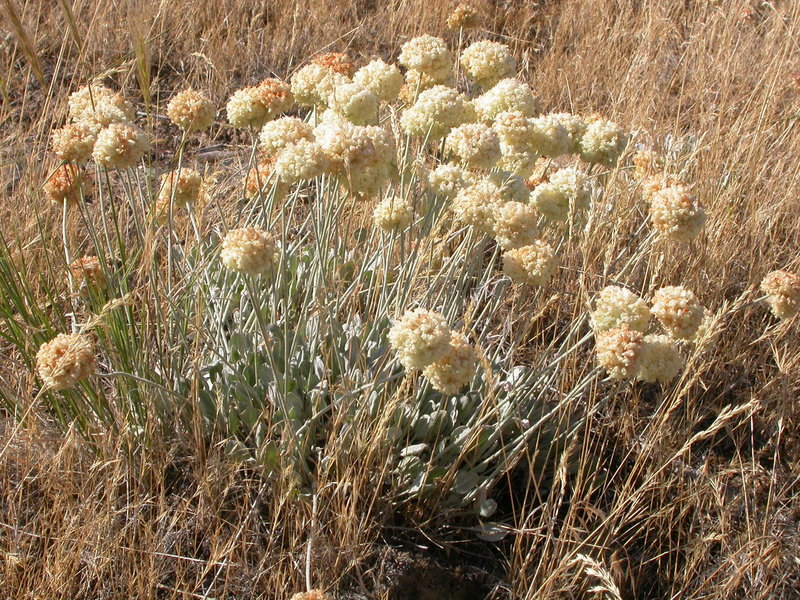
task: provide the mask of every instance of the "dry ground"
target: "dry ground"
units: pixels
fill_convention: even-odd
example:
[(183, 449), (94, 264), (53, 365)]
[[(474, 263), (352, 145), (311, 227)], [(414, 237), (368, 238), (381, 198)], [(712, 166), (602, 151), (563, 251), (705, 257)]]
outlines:
[[(419, 514), (395, 514), (365, 475), (381, 458), (368, 455), (349, 472), (321, 475), (313, 561), (314, 583), (342, 597), (449, 598), (495, 597), (800, 598), (800, 469), (797, 320), (779, 324), (756, 304), (725, 319), (715, 345), (687, 378), (662, 398), (642, 391), (624, 394), (586, 427), (582, 447), (571, 449), (585, 470), (600, 465), (608, 474), (602, 490), (584, 488), (581, 474), (557, 477), (543, 496), (509, 493), (500, 511), (513, 529), (500, 543), (481, 542), (457, 523), (442, 523)], [(503, 40), (513, 48), (526, 75), (548, 110), (603, 113), (638, 134), (639, 140), (659, 150), (690, 143), (692, 160), (686, 173), (711, 216), (702, 240), (688, 254), (672, 248), (654, 256), (643, 276), (694, 288), (706, 305), (720, 311), (773, 268), (797, 268), (800, 203), (800, 3), (693, 0), (583, 0), (483, 3), (483, 27), (469, 36)], [(143, 451), (131, 451), (124, 437), (99, 439), (91, 449), (75, 433), (57, 430), (42, 416), (22, 427), (7, 419), (0, 426), (0, 597), (27, 599), (172, 598), (283, 598), (302, 588), (312, 503), (280, 494), (281, 482), (225, 460), (222, 450), (186, 434)], [(3, 232), (29, 238), (40, 181), (54, 161), (46, 152), (48, 132), (65, 120), (67, 94), (101, 72), (144, 111), (189, 84), (206, 89), (221, 106), (231, 91), (269, 75), (288, 77), (307, 57), (324, 50), (348, 51), (359, 65), (376, 55), (394, 60), (401, 42), (420, 32), (454, 37), (443, 26), (451, 4), (424, 0), (367, 1), (118, 0), (3, 0), (0, 132)], [(229, 128), (219, 126), (201, 144), (237, 144)], [(4, 373), (0, 384), (26, 388), (28, 375)], [(157, 133), (158, 118), (146, 117)]]

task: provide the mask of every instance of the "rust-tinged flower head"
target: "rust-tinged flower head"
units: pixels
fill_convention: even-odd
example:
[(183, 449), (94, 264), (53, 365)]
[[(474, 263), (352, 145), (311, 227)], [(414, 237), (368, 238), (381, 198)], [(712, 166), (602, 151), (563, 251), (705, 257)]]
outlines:
[(651, 314), (646, 302), (636, 294), (619, 286), (607, 286), (597, 295), (595, 311), (591, 315), (592, 324), (596, 332), (600, 332), (622, 327), (638, 331), (643, 333), (647, 330)]
[(423, 369), (432, 363), (442, 359), (450, 349), (451, 331), (443, 315), (435, 311), (420, 308), (407, 311), (394, 322), (388, 334), (388, 339), (391, 346), (397, 353), (400, 363), (408, 370)]
[(460, 333), (453, 332), (449, 343), (449, 347), (444, 356), (423, 369), (423, 374), (430, 382), (433, 388), (445, 395), (456, 395), (472, 380), (475, 374), (478, 362), (476, 350), (468, 343), (467, 337)]
[(694, 339), (704, 319), (705, 309), (699, 302), (694, 293), (687, 289), (679, 286), (668, 286), (657, 290), (654, 294), (652, 304), (652, 313), (658, 320), (670, 336), (677, 339), (688, 340)]
[(170, 101), (167, 107), (167, 116), (171, 122), (186, 132), (201, 131), (211, 126), (216, 110), (212, 101), (203, 93), (190, 88), (177, 93)]
[(650, 215), (652, 223), (655, 229), (662, 237), (680, 242), (687, 243), (698, 236), (706, 222), (707, 218), (705, 211), (694, 194), (690, 192), (688, 188), (682, 185), (675, 185), (661, 189), (650, 196)]
[(655, 176), (662, 172), (664, 168), (664, 157), (649, 149), (638, 150), (631, 159), (635, 167), (634, 176), (639, 179), (644, 179)]
[(100, 290), (106, 287), (107, 282), (99, 260), (97, 256), (85, 256), (74, 260), (70, 263), (69, 267), (73, 280), (78, 287), (81, 295), (86, 295), (90, 289)]
[(283, 198), (288, 190), (288, 185), (278, 180), (274, 172), (276, 158), (269, 156), (262, 156), (254, 167), (248, 171), (245, 181), (245, 194), (248, 199), (252, 199), (259, 195), (268, 194), (276, 185), (276, 193), (278, 198)]
[(157, 201), (159, 212), (168, 212), (171, 202), (174, 208), (184, 208), (190, 205), (201, 203), (203, 199), (204, 189), (202, 175), (193, 169), (183, 167), (180, 172), (172, 171), (165, 174), (163, 178)]
[(474, 6), (467, 2), (463, 2), (458, 5), (448, 17), (445, 25), (450, 29), (471, 29), (478, 26), (478, 13)]
[(99, 129), (86, 122), (69, 123), (62, 128), (54, 130), (52, 134), (52, 150), (62, 161), (68, 162), (83, 163), (90, 159)]
[(77, 202), (91, 194), (93, 188), (92, 181), (86, 173), (74, 165), (65, 164), (59, 167), (45, 183), (43, 189), (48, 198), (57, 204), (61, 204), (65, 201), (71, 204)]
[(644, 344), (644, 336), (641, 332), (623, 328), (616, 328), (601, 332), (597, 335), (596, 346), (596, 351), (598, 362), (608, 373), (612, 379), (626, 379), (636, 377), (639, 372)]
[(646, 202), (650, 202), (654, 194), (666, 188), (674, 186), (681, 186), (686, 187), (678, 177), (672, 175), (656, 174), (642, 179), (640, 188), (642, 197)]
[(355, 66), (346, 53), (328, 52), (319, 55), (313, 58), (312, 63), (326, 67), (348, 78), (352, 78), (356, 70)]
[(280, 253), (274, 240), (266, 231), (253, 227), (234, 229), (229, 231), (223, 240), (220, 255), (221, 261), (226, 268), (253, 276), (272, 272), (278, 264), (280, 257)]
[(267, 122), (276, 118), (282, 113), (287, 111), (294, 105), (294, 98), (289, 84), (273, 78), (267, 78), (258, 85), (241, 89), (235, 92), (231, 97), (226, 107), (229, 122), (236, 127), (247, 127), (260, 128)]
[(140, 128), (135, 125), (127, 123), (113, 123), (101, 130), (97, 137), (92, 156), (98, 164), (104, 167), (122, 169), (134, 167), (149, 149), (150, 145), (146, 133)]
[(767, 296), (767, 301), (773, 314), (777, 317), (783, 319), (789, 318), (800, 312), (800, 275), (783, 270), (776, 270), (765, 276), (761, 283), (760, 288)]
[(94, 344), (88, 336), (80, 334), (58, 334), (55, 338), (39, 347), (36, 357), (36, 370), (45, 387), (52, 390), (60, 390), (73, 387), (81, 380), (91, 375), (96, 371), (95, 352)]
[(536, 286), (542, 286), (547, 285), (555, 272), (557, 265), (556, 255), (552, 247), (548, 244), (540, 240), (536, 240), (533, 244), (523, 246), (506, 251), (503, 256), (503, 271), (513, 282)]

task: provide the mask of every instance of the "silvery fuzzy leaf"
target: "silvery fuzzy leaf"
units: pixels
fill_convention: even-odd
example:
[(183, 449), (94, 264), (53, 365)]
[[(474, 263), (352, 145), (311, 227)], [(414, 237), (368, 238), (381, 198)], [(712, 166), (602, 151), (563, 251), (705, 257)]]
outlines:
[(461, 470), (457, 471), (453, 485), (453, 490), (460, 495), (465, 496), (476, 489), (478, 482), (478, 476), (473, 470)]
[(407, 446), (400, 451), (400, 456), (404, 458), (412, 456), (418, 456), (427, 450), (429, 446), (425, 443), (420, 443)]
[(491, 542), (498, 542), (505, 538), (510, 532), (508, 528), (497, 523), (489, 523), (481, 524), (476, 530), (476, 537), (484, 541)]
[(478, 510), (478, 514), (483, 518), (489, 518), (496, 512), (497, 508), (497, 504), (495, 500), (488, 498), (481, 503)]

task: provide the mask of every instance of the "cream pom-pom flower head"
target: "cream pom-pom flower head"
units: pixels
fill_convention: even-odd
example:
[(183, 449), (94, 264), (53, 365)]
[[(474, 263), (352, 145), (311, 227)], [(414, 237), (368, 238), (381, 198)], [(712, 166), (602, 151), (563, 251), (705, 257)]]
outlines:
[(88, 295), (90, 289), (97, 290), (104, 289), (108, 284), (99, 259), (97, 256), (83, 256), (72, 261), (69, 266), (70, 273), (74, 282), (78, 285), (79, 293), (84, 296)]
[(413, 211), (410, 203), (392, 195), (379, 202), (373, 212), (373, 219), (376, 226), (381, 229), (388, 232), (401, 230), (406, 228), (412, 222), (413, 216)]
[(692, 291), (680, 286), (667, 286), (656, 291), (653, 296), (651, 312), (671, 337), (684, 340), (690, 340), (694, 338), (704, 319), (705, 310)]
[(294, 103), (294, 97), (288, 83), (272, 78), (267, 78), (258, 85), (244, 88), (235, 92), (231, 97), (226, 107), (229, 122), (236, 127), (248, 127), (259, 128), (282, 113), (288, 111)]
[(346, 53), (334, 52), (328, 52), (316, 56), (312, 59), (312, 63), (318, 65), (325, 67), (336, 73), (350, 79), (355, 71), (355, 66)]
[(402, 127), (408, 135), (423, 137), (428, 136), (431, 141), (444, 137), (453, 128), (472, 120), (473, 113), (469, 104), (465, 97), (454, 89), (442, 85), (438, 85), (420, 93), (415, 103), (403, 112), (400, 121)]
[(699, 203), (695, 195), (691, 193), (687, 187), (679, 184), (665, 187), (653, 192), (650, 196), (650, 217), (656, 231), (664, 238), (684, 243), (688, 243), (699, 235), (705, 225), (707, 218), (705, 211)]
[(445, 149), (450, 152), (462, 162), (473, 168), (482, 169), (491, 169), (501, 156), (499, 140), (495, 131), (487, 125), (480, 123), (467, 123), (454, 128), (448, 134), (445, 141)]
[(287, 146), (302, 140), (314, 140), (312, 125), (296, 117), (289, 116), (285, 116), (269, 122), (264, 125), (260, 133), (259, 138), (260, 143), (259, 147), (265, 156), (274, 156)]
[(626, 379), (636, 377), (639, 373), (644, 344), (644, 336), (641, 332), (623, 327), (618, 327), (597, 333), (596, 352), (598, 362), (607, 372), (612, 379)]
[(451, 53), (442, 39), (428, 35), (423, 35), (412, 39), (402, 45), (398, 61), (408, 68), (425, 74), (438, 82), (446, 81), (452, 74), (452, 68), (453, 62)]
[(60, 204), (64, 203), (73, 204), (90, 195), (93, 188), (92, 180), (84, 171), (74, 165), (64, 164), (57, 169), (45, 183), (43, 186), (43, 190), (49, 199), (55, 203)]
[(529, 86), (513, 78), (505, 78), (473, 101), (476, 113), (481, 120), (492, 121), (502, 112), (520, 112), (526, 117), (532, 117), (539, 109), (539, 102), (533, 94)]
[(375, 59), (357, 71), (353, 78), (353, 82), (370, 91), (381, 101), (386, 102), (390, 102), (397, 98), (404, 83), (404, 78), (397, 66), (388, 64), (379, 59)]
[(516, 62), (508, 45), (488, 40), (482, 40), (474, 43), (462, 51), (460, 58), (460, 63), (467, 75), (485, 89), (489, 89), (502, 79), (512, 76), (516, 69)]
[(604, 118), (596, 118), (588, 122), (580, 142), (580, 153), (583, 160), (590, 163), (595, 163), (610, 167), (616, 166), (618, 160), (628, 143), (628, 134), (615, 123)]
[(156, 210), (162, 218), (167, 215), (171, 203), (176, 209), (200, 203), (203, 195), (203, 180), (201, 174), (193, 169), (184, 167), (179, 170), (171, 171), (164, 175), (157, 199)]
[(213, 122), (216, 110), (212, 101), (202, 92), (190, 88), (177, 93), (169, 102), (167, 106), (167, 116), (171, 122), (187, 133), (191, 132), (202, 131), (209, 128)]
[(580, 154), (581, 150), (581, 141), (588, 125), (582, 117), (568, 113), (551, 113), (550, 116), (558, 120), (567, 133), (568, 137), (568, 152), (571, 154)]
[(531, 200), (544, 217), (551, 221), (565, 221), (569, 215), (570, 207), (576, 216), (580, 216), (590, 208), (591, 190), (588, 178), (585, 174), (572, 167), (566, 167), (551, 174), (548, 181), (536, 186), (531, 194)]
[(350, 82), (349, 78), (335, 71), (328, 66), (312, 63), (303, 67), (293, 74), (291, 80), (291, 90), (297, 103), (303, 106), (327, 106), (335, 86)]
[(88, 161), (91, 157), (99, 129), (84, 121), (68, 124), (62, 128), (52, 131), (52, 150), (62, 161), (81, 163)]
[(430, 382), (432, 387), (443, 394), (450, 395), (458, 394), (463, 388), (469, 384), (475, 374), (478, 362), (476, 350), (468, 343), (467, 337), (460, 333), (453, 332), (449, 343), (449, 347), (444, 356), (423, 369), (423, 374)]
[(379, 103), (378, 97), (369, 90), (356, 83), (344, 83), (334, 88), (329, 104), (331, 109), (343, 116), (351, 122), (357, 125), (363, 125), (377, 122)]
[(254, 227), (247, 227), (229, 230), (222, 242), (220, 256), (223, 265), (228, 269), (253, 276), (271, 272), (277, 267), (280, 257), (280, 252), (272, 236), (264, 230)]
[(493, 231), (497, 242), (502, 248), (507, 250), (535, 244), (539, 234), (537, 223), (538, 217), (536, 210), (529, 204), (514, 201), (510, 201), (500, 206), (496, 213)]
[(393, 323), (388, 334), (388, 339), (391, 346), (397, 353), (400, 363), (408, 370), (420, 370), (443, 358), (449, 350), (452, 332), (443, 315), (435, 311), (419, 308), (407, 312)]
[(800, 275), (784, 270), (776, 270), (765, 276), (760, 285), (761, 291), (767, 295), (767, 301), (773, 314), (778, 318), (785, 319), (792, 317), (800, 311)]
[(71, 94), (68, 100), (69, 104), (69, 117), (76, 122), (84, 122), (97, 129), (119, 122), (123, 123), (131, 121), (135, 118), (135, 112), (130, 104), (121, 94), (113, 92), (105, 86), (95, 85), (89, 85)]
[(328, 169), (330, 162), (326, 153), (317, 142), (302, 139), (283, 148), (278, 155), (275, 164), (275, 172), (283, 183), (292, 184), (304, 180), (312, 179), (321, 175)]
[(531, 148), (537, 153), (546, 157), (558, 157), (568, 152), (569, 146), (569, 136), (567, 131), (558, 119), (550, 115), (544, 115), (530, 120), (530, 136), (529, 143)]
[(462, 2), (451, 12), (446, 21), (446, 26), (450, 29), (471, 29), (477, 27), (478, 23), (478, 14), (476, 10), (471, 4)]
[(451, 208), (456, 221), (462, 225), (470, 226), (478, 231), (488, 235), (494, 235), (495, 220), (504, 201), (499, 192), (490, 186), (477, 184), (464, 188), (457, 193), (452, 203)]
[(557, 267), (557, 260), (553, 248), (545, 242), (538, 240), (532, 244), (508, 250), (503, 255), (503, 271), (513, 282), (536, 286), (543, 286), (549, 283)]
[(667, 383), (676, 377), (684, 367), (684, 361), (674, 340), (664, 335), (648, 335), (644, 337), (642, 348), (640, 352), (639, 369), (635, 376), (639, 380), (652, 383), (656, 382)]
[(596, 332), (600, 332), (622, 327), (645, 333), (648, 327), (651, 313), (646, 302), (636, 294), (625, 288), (611, 285), (606, 287), (598, 294), (595, 305), (595, 309), (591, 316), (592, 324)]
[(452, 200), (463, 189), (470, 185), (471, 181), (470, 175), (464, 170), (456, 165), (445, 163), (438, 166), (428, 174), (428, 188), (435, 194)]
[(60, 390), (73, 387), (81, 380), (86, 378), (95, 373), (96, 369), (95, 349), (94, 344), (87, 335), (79, 334), (58, 334), (55, 338), (39, 347), (36, 357), (36, 371), (47, 389)]
[(97, 136), (92, 155), (95, 161), (101, 166), (112, 169), (122, 169), (134, 167), (150, 148), (149, 141), (145, 132), (140, 128), (132, 124), (120, 123), (113, 123), (101, 130)]

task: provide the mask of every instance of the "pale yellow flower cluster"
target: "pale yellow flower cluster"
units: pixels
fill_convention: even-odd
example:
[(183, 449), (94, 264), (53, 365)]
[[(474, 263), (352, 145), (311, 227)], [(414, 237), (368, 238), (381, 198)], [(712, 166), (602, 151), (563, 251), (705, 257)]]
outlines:
[(252, 227), (229, 230), (222, 242), (221, 247), (220, 258), (224, 266), (231, 270), (253, 276), (272, 273), (277, 266), (280, 258), (280, 252), (273, 238), (264, 230)]
[(372, 93), (382, 102), (391, 102), (397, 98), (404, 83), (404, 78), (397, 66), (388, 64), (379, 59), (375, 59), (357, 71), (353, 78), (353, 82)]
[(276, 118), (281, 114), (289, 110), (294, 105), (294, 97), (289, 84), (274, 78), (267, 78), (257, 85), (244, 88), (234, 92), (227, 104), (226, 109), (229, 121), (233, 126), (244, 128), (250, 127), (256, 129), (260, 128), (267, 122)]
[(696, 238), (700, 233), (706, 222), (707, 218), (705, 211), (694, 194), (692, 194), (686, 186), (678, 184), (664, 187), (650, 193), (650, 217), (655, 230), (664, 238), (680, 242), (687, 243)]
[(607, 286), (598, 294), (594, 311), (591, 315), (592, 324), (595, 332), (602, 332), (617, 328), (626, 328), (643, 333), (647, 331), (651, 314), (650, 310), (646, 302), (636, 294), (625, 288), (617, 286)]
[(189, 88), (178, 93), (171, 99), (167, 106), (167, 116), (171, 122), (187, 133), (205, 130), (212, 125), (216, 110), (212, 101), (202, 92)]
[(406, 312), (394, 322), (389, 331), (388, 338), (391, 347), (396, 351), (400, 363), (408, 370), (420, 370), (445, 357), (450, 349), (450, 344), (452, 332), (444, 316), (437, 312), (421, 308), (417, 308)]
[(111, 169), (125, 169), (134, 167), (143, 157), (150, 148), (150, 144), (146, 134), (142, 129), (132, 123), (114, 122), (100, 131), (95, 142), (92, 155), (94, 160), (101, 166)]
[(523, 284), (535, 286), (542, 286), (547, 285), (555, 273), (557, 266), (557, 259), (553, 247), (541, 240), (536, 240), (532, 244), (510, 249), (503, 254), (503, 271), (513, 282)]
[(49, 342), (42, 344), (39, 349), (36, 356), (36, 370), (45, 387), (51, 390), (61, 390), (73, 387), (81, 380), (90, 376), (96, 372), (96, 364), (94, 343), (88, 336), (81, 334), (59, 334)]
[(445, 149), (451, 153), (461, 162), (473, 168), (482, 169), (491, 169), (500, 157), (500, 146), (498, 136), (492, 128), (482, 123), (467, 123), (454, 128), (448, 134), (445, 141)]
[(394, 196), (389, 196), (380, 202), (373, 211), (373, 219), (376, 226), (386, 232), (397, 231), (404, 229), (412, 222), (413, 216), (413, 211), (410, 203)]
[(778, 318), (787, 319), (800, 312), (800, 275), (784, 270), (776, 270), (765, 276), (761, 283), (760, 288), (767, 296), (767, 301), (773, 314)]
[(469, 384), (475, 375), (478, 363), (476, 350), (470, 345), (466, 336), (460, 333), (452, 332), (447, 351), (442, 357), (426, 366), (423, 370), (423, 375), (431, 384), (433, 388), (445, 395), (456, 395)]
[(501, 80), (513, 76), (516, 69), (516, 62), (509, 47), (504, 44), (487, 40), (482, 40), (474, 43), (462, 51), (459, 61), (466, 74), (484, 89), (489, 89)]
[(454, 89), (443, 85), (437, 85), (419, 94), (415, 103), (403, 112), (400, 119), (401, 126), (408, 135), (422, 137), (427, 137), (431, 140), (439, 139), (447, 135), (451, 129), (465, 123), (475, 121), (474, 110), (466, 98)]
[(580, 141), (580, 151), (582, 159), (589, 163), (594, 163), (613, 168), (628, 144), (628, 135), (618, 125), (606, 119), (598, 117), (589, 120)]
[(453, 59), (451, 53), (443, 39), (428, 35), (424, 35), (412, 39), (402, 45), (398, 61), (407, 68), (424, 74), (437, 82), (443, 82), (452, 76)]

